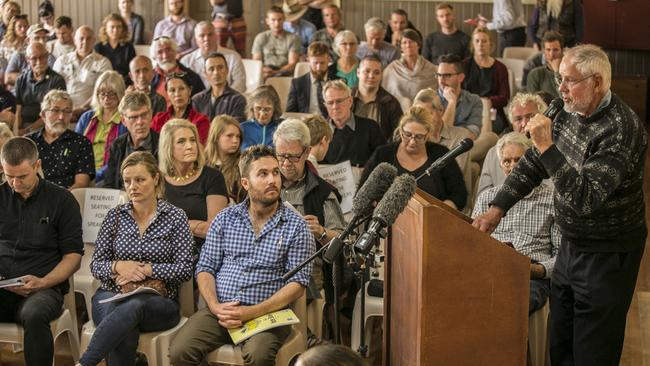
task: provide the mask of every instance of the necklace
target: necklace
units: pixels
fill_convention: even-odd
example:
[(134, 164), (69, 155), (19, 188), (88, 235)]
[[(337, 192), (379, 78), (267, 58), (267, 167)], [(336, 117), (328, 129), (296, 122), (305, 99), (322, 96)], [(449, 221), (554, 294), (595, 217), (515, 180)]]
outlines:
[(195, 166), (192, 170), (183, 176), (172, 175), (171, 178), (176, 182), (182, 182), (186, 181), (195, 175), (195, 174), (197, 170)]

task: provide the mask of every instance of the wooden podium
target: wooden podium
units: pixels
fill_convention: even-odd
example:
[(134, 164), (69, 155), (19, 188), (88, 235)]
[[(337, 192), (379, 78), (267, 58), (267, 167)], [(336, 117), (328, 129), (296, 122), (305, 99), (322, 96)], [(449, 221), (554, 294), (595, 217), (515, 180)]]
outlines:
[(391, 236), (386, 247), (384, 340), (384, 364), (393, 366), (466, 365), (526, 365), (530, 259), (472, 227), (470, 219), (427, 194), (419, 190), (391, 228)]

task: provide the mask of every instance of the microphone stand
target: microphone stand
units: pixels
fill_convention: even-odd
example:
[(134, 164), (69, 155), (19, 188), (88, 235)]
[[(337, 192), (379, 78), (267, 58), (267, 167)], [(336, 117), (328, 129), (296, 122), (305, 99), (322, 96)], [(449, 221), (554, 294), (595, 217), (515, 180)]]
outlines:
[(429, 176), (432, 174), (430, 173), (436, 172), (443, 168), (444, 166), (445, 165), (436, 164), (437, 162), (438, 161), (434, 162), (420, 175), (416, 178), (416, 182), (417, 182), (425, 176)]

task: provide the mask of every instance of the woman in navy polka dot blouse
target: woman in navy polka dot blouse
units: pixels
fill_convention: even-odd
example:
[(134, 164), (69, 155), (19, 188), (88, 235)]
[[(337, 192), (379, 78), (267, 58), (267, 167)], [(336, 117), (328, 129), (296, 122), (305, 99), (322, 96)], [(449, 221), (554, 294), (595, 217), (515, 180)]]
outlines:
[[(162, 331), (174, 326), (181, 320), (177, 298), (178, 288), (182, 282), (191, 279), (193, 270), (192, 253), (193, 241), (186, 214), (180, 209), (161, 199), (164, 188), (163, 178), (152, 155), (147, 152), (135, 152), (128, 156), (122, 164), (121, 172), (130, 201), (109, 211), (99, 232), (91, 265), (91, 272), (102, 283), (93, 298), (92, 307), (93, 320), (97, 327), (86, 351), (78, 363), (83, 366), (95, 365), (106, 358), (109, 366), (133, 364), (140, 332)], [(148, 278), (160, 280), (165, 283), (166, 291), (164, 296), (153, 294), (138, 294), (122, 300), (100, 304), (99, 301), (113, 296), (130, 284)]]

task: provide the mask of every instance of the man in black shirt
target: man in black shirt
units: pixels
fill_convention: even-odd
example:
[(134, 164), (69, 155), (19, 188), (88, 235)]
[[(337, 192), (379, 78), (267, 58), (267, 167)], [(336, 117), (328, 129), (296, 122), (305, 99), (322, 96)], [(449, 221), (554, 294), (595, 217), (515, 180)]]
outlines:
[(41, 178), (37, 174), (41, 166), (35, 143), (27, 138), (17, 136), (7, 141), (1, 151), (1, 163), (7, 181), (0, 186), (0, 266), (0, 278), (10, 279), (22, 277), (22, 285), (0, 289), (0, 322), (16, 322), (24, 327), (24, 354), (26, 365), (31, 366), (51, 365), (53, 358), (53, 340), (50, 323), (60, 315), (63, 302), (63, 295), (69, 290), (68, 279), (80, 266), (83, 249), (80, 208), (73, 196), (66, 190)]
[(68, 189), (88, 187), (89, 183), (95, 176), (94, 155), (90, 141), (85, 137), (67, 128), (70, 122), (73, 111), (73, 105), (71, 97), (67, 92), (55, 89), (47, 93), (41, 105), (41, 116), (45, 123), (45, 128), (27, 136), (37, 144), (44, 174), (47, 180)]
[(422, 53), (424, 58), (437, 65), (440, 55), (451, 54), (457, 55), (462, 60), (470, 56), (470, 52), (469, 48), (470, 42), (470, 37), (456, 27), (454, 11), (451, 4), (441, 3), (436, 6), (436, 17), (440, 27), (439, 31), (431, 33), (425, 38)]

